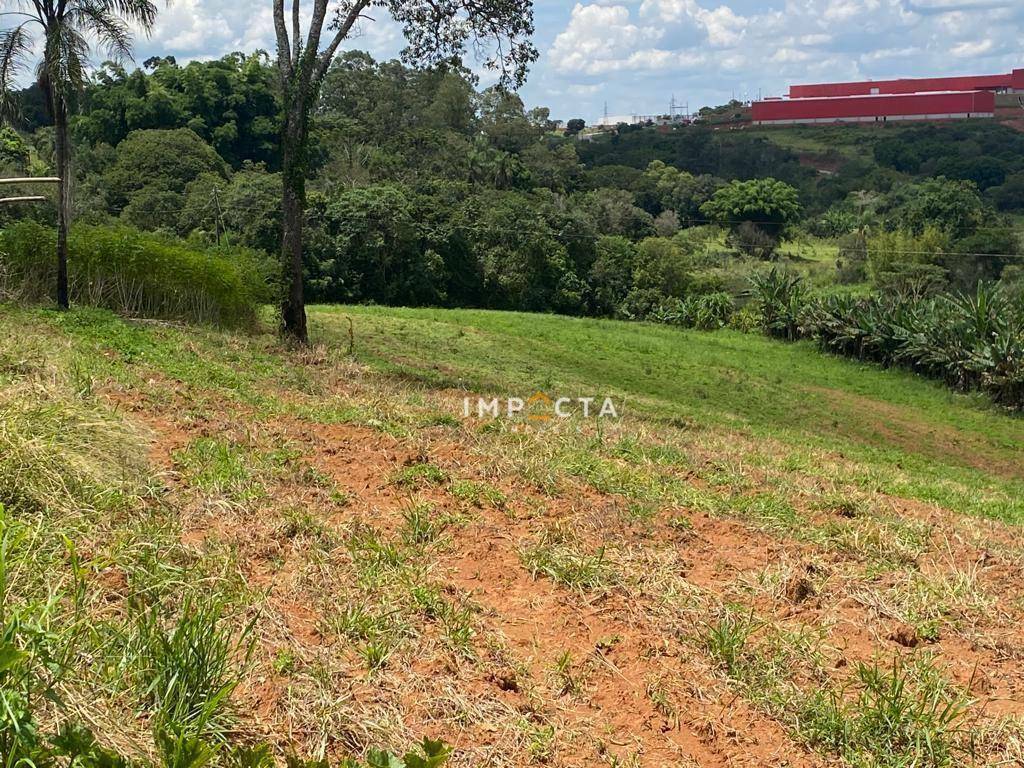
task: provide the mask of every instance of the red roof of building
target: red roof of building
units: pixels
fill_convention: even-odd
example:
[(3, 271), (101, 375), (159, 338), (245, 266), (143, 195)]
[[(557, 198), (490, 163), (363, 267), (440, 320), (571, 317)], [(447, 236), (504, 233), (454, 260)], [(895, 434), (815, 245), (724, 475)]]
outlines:
[(791, 99), (871, 95), (874, 94), (908, 94), (915, 93), (1012, 89), (1024, 90), (1024, 69), (1015, 69), (1011, 73), (998, 75), (971, 76), (936, 78), (905, 78), (889, 80), (837, 83), (794, 85), (790, 87), (789, 95)]
[(864, 118), (906, 117), (936, 115), (993, 114), (995, 107), (995, 94), (989, 90), (969, 92), (879, 95), (826, 98), (805, 98), (776, 101), (755, 101), (752, 106), (752, 118), (753, 122), (770, 121), (817, 120)]

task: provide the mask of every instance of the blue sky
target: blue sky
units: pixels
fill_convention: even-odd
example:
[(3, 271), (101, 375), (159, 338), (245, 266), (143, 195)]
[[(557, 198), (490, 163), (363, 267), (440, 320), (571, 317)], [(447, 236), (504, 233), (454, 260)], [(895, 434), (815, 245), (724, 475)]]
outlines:
[[(606, 101), (610, 115), (665, 113), (672, 96), (692, 108), (739, 98), (783, 94), (790, 82), (1000, 72), (1023, 66), (1024, 0), (708, 0), (535, 0), (536, 43), (541, 55), (522, 94), (528, 106), (548, 106), (557, 118), (583, 117), (591, 122), (601, 116)], [(217, 56), (233, 50), (273, 49), (271, 0), (175, 0), (162, 14), (152, 38), (137, 43), (137, 61), (155, 53), (177, 55), (180, 60)], [(397, 55), (403, 45), (399, 29), (385, 16), (366, 24), (350, 46), (365, 48), (381, 59)]]

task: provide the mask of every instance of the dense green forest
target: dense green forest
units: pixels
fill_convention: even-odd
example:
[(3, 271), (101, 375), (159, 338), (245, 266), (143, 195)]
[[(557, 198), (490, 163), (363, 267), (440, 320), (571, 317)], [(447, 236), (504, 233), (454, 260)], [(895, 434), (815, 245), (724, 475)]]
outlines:
[[(784, 243), (802, 243), (809, 254), (830, 254), (812, 275), (818, 283), (879, 284), (909, 275), (937, 286), (971, 287), (980, 279), (994, 279), (1016, 264), (1019, 238), (1012, 215), (1024, 207), (1024, 135), (992, 122), (910, 126), (881, 130), (836, 127), (761, 131), (688, 126), (668, 131), (623, 127), (617, 134), (580, 138), (556, 133), (547, 108), (526, 109), (517, 95), (496, 89), (477, 90), (467, 72), (455, 66), (419, 70), (352, 51), (337, 60), (323, 88), (316, 115), (306, 274), (314, 300), (520, 309), (642, 318), (674, 299), (725, 291), (735, 296), (757, 262), (786, 254)], [(173, 58), (152, 58), (134, 72), (110, 63), (95, 72), (74, 117), (76, 221), (91, 224), (118, 224), (188, 239), (195, 247), (228, 244), (272, 255), (279, 248), (278, 95), (271, 60), (259, 53), (179, 66)], [(22, 92), (22, 122), (3, 133), (2, 160), (8, 172), (44, 172), (51, 162), (52, 135), (37, 87)], [(53, 217), (45, 208), (8, 209), (8, 219)]]

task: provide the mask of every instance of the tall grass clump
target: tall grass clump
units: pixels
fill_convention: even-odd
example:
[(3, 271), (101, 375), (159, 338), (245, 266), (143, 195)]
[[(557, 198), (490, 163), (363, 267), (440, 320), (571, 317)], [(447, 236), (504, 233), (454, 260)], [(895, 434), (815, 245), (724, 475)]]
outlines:
[(236, 639), (224, 615), (224, 605), (217, 599), (203, 600), (185, 599), (180, 616), (173, 624), (167, 625), (156, 606), (140, 612), (129, 645), (129, 658), (133, 669), (132, 680), (146, 710), (152, 715), (154, 728), (159, 738), (198, 737), (213, 743), (226, 743), (233, 717), (228, 700), (240, 681), (239, 668), (251, 652), (250, 627), (244, 628)]
[[(273, 298), (267, 279), (271, 271), (266, 260), (254, 251), (239, 248), (202, 250), (171, 238), (141, 232), (125, 226), (78, 226), (72, 230), (69, 243), (69, 290), (73, 302), (112, 310), (125, 315), (182, 320), (233, 327), (255, 323), (259, 306)], [(34, 302), (47, 300), (55, 284), (55, 232), (37, 223), (24, 220), (0, 231), (0, 297)]]
[(929, 657), (908, 660), (896, 659), (891, 667), (859, 663), (847, 690), (820, 690), (808, 701), (798, 727), (801, 736), (814, 747), (837, 754), (844, 764), (858, 768), (948, 768), (972, 763), (970, 728), (966, 720), (970, 701), (944, 679)]
[[(21, 554), (32, 545), (32, 530), (14, 519), (0, 503), (0, 766), (6, 768), (47, 768), (57, 765), (111, 767), (126, 765), (116, 754), (101, 747), (88, 729), (74, 723), (62, 695), (62, 687), (74, 677), (73, 665), (82, 623), (81, 573), (76, 573), (76, 585), (67, 593), (54, 589), (43, 595), (25, 594), (18, 580)], [(74, 549), (68, 546), (67, 554), (75, 561)]]
[(139, 441), (128, 426), (116, 418), (71, 399), (66, 399), (54, 394), (52, 399), (34, 392), (0, 388), (0, 500), (12, 513), (33, 516), (54, 516), (63, 520), (126, 508), (144, 488), (143, 470), (136, 451)]

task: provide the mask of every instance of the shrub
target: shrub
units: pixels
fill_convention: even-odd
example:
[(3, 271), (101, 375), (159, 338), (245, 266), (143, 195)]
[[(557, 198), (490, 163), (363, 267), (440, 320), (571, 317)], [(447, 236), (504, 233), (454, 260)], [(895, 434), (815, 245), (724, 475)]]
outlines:
[(827, 210), (820, 216), (810, 222), (810, 233), (816, 236), (826, 238), (835, 238), (844, 236), (854, 231), (858, 223), (855, 213), (834, 207)]
[(716, 292), (691, 296), (659, 307), (650, 313), (649, 320), (705, 331), (715, 330), (725, 327), (729, 322), (734, 309), (732, 296), (723, 292)]
[(780, 240), (770, 233), (761, 225), (750, 222), (742, 222), (731, 230), (727, 237), (727, 244), (738, 251), (743, 255), (762, 260), (769, 260), (774, 256)]
[(762, 330), (769, 335), (793, 340), (798, 337), (797, 319), (805, 298), (806, 290), (801, 276), (774, 267), (767, 272), (755, 274), (751, 279), (753, 297), (760, 316)]
[[(266, 276), (270, 274), (269, 261), (254, 252), (241, 249), (200, 250), (160, 236), (145, 234), (127, 227), (80, 226), (73, 229), (69, 241), (69, 284), (72, 302), (111, 309), (126, 315), (178, 319), (229, 326), (249, 325), (255, 321), (259, 305), (273, 299)], [(0, 232), (0, 295), (32, 301), (45, 300), (55, 282), (55, 232), (33, 222), (20, 222)]]
[(916, 297), (929, 297), (937, 295), (949, 289), (949, 283), (947, 270), (935, 264), (895, 263), (886, 271), (878, 273), (875, 277), (875, 289), (882, 294), (891, 294)]
[(836, 281), (842, 285), (854, 284), (865, 281), (867, 277), (867, 241), (862, 232), (852, 232), (840, 238), (838, 242), (839, 250), (836, 266)]
[(995, 284), (981, 283), (973, 294), (925, 296), (915, 293), (885, 293), (859, 299), (848, 295), (832, 295), (807, 301), (800, 312), (800, 335), (815, 339), (826, 350), (888, 365), (900, 365), (927, 376), (943, 380), (949, 386), (962, 390), (982, 390), (999, 403), (1016, 409), (1024, 406), (1024, 303)]
[(867, 246), (867, 255), (868, 269), (872, 278), (877, 280), (879, 275), (893, 271), (896, 265), (911, 263), (921, 264), (936, 263), (950, 248), (950, 241), (948, 236), (938, 228), (930, 227), (917, 236), (906, 230), (880, 233), (869, 239)]

